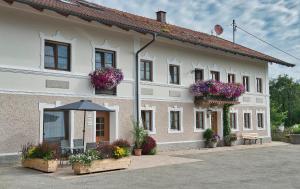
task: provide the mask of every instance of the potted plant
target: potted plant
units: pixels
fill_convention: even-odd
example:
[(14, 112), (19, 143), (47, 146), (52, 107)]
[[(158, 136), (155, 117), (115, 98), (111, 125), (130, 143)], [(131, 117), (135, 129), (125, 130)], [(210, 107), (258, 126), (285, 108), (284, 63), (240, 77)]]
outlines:
[(234, 133), (232, 133), (224, 137), (224, 142), (226, 146), (234, 146), (237, 140), (237, 135)]
[(137, 122), (134, 122), (133, 120), (133, 128), (132, 132), (134, 140), (134, 155), (139, 156), (143, 155), (142, 154), (142, 146), (144, 142), (146, 136), (146, 132), (142, 126)]
[(89, 74), (90, 78), (91, 85), (96, 89), (101, 90), (108, 90), (112, 89), (118, 85), (124, 78), (122, 71), (119, 69), (111, 67), (107, 67), (109, 68), (104, 68), (98, 69)]
[(217, 144), (220, 139), (219, 135), (215, 134), (214, 133), (212, 129), (206, 129), (204, 133), (203, 134), (203, 138), (207, 141), (205, 142), (207, 147), (212, 148), (218, 147), (217, 146)]
[(130, 158), (127, 156), (130, 156), (130, 145), (128, 141), (120, 139), (116, 141), (111, 144), (100, 144), (96, 149), (87, 151), (87, 152), (75, 155), (71, 155), (69, 158), (70, 163), (75, 174), (82, 174), (99, 172), (115, 170), (124, 169), (128, 168), (131, 162)]
[(290, 138), (291, 143), (294, 144), (300, 144), (300, 126), (296, 126), (298, 127), (293, 128), (289, 138)]
[(146, 136), (142, 146), (142, 154), (145, 155), (155, 155), (157, 152), (157, 145), (155, 139), (154, 139), (150, 136)]
[(58, 156), (58, 146), (54, 144), (43, 143), (38, 145), (33, 145), (29, 143), (27, 144), (22, 146), (22, 166), (28, 168), (30, 168), (38, 170), (49, 173), (51, 172), (55, 172), (57, 168), (58, 164), (57, 160)]

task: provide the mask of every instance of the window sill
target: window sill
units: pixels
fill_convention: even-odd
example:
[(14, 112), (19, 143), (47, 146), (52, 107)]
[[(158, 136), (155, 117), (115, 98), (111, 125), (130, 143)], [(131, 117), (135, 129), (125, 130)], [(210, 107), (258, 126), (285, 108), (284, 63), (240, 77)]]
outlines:
[(257, 126), (257, 130), (262, 131), (267, 130), (264, 128), (258, 128)]
[(168, 133), (172, 134), (176, 134), (183, 133), (182, 129), (181, 131), (175, 130), (170, 130), (169, 128)]
[(203, 132), (206, 130), (204, 129), (195, 129), (194, 127), (194, 133), (198, 133)]
[(243, 128), (243, 131), (252, 131), (253, 129), (254, 128), (246, 129), (248, 128)]

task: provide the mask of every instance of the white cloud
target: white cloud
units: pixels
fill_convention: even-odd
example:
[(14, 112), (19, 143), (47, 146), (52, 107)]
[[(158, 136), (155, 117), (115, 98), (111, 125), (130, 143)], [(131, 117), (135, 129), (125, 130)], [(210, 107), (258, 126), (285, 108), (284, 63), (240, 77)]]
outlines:
[[(222, 37), (228, 40), (232, 40), (232, 29), (230, 25), (234, 17), (237, 24), (253, 34), (262, 38), (276, 46), (288, 51), (296, 56), (300, 57), (300, 1), (288, 0), (253, 0), (249, 1), (227, 0), (226, 1), (220, 0), (191, 0), (187, 1), (179, 0), (146, 0), (142, 1), (138, 0), (89, 0), (112, 8), (152, 18), (155, 18), (155, 12), (159, 10), (163, 10), (167, 11), (167, 21), (170, 23), (204, 32), (209, 33), (215, 24), (220, 24), (225, 28)], [(287, 74), (297, 79), (300, 79), (300, 61), (295, 59), (264, 44), (239, 30), (236, 32), (236, 39), (237, 43), (262, 52), (297, 65), (296, 67), (292, 69), (281, 66), (275, 65), (270, 66), (270, 74), (273, 77), (279, 74)]]

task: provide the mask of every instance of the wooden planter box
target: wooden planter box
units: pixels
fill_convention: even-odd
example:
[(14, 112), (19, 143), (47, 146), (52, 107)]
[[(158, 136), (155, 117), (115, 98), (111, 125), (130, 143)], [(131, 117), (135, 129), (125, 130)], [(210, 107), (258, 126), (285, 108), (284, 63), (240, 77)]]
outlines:
[(49, 173), (54, 172), (56, 171), (58, 164), (59, 163), (55, 160), (51, 160), (35, 159), (25, 159), (27, 160), (22, 160), (22, 165), (23, 167), (35, 169), (40, 171)]
[(115, 170), (124, 169), (128, 168), (131, 162), (130, 158), (128, 157), (124, 158), (118, 159), (112, 159), (96, 160), (92, 161), (91, 165), (89, 166), (83, 165), (79, 163), (75, 163), (73, 166), (73, 170), (75, 174), (83, 174), (99, 172), (106, 171)]

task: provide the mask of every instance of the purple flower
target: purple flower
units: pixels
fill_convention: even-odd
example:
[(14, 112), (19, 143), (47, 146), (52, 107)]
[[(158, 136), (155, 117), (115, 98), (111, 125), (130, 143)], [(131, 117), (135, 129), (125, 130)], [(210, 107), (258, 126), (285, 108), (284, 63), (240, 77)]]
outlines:
[(89, 74), (91, 83), (94, 88), (99, 89), (111, 89), (115, 87), (122, 81), (124, 77), (122, 71), (119, 69), (113, 68), (109, 67), (111, 68), (104, 68), (98, 69)]

